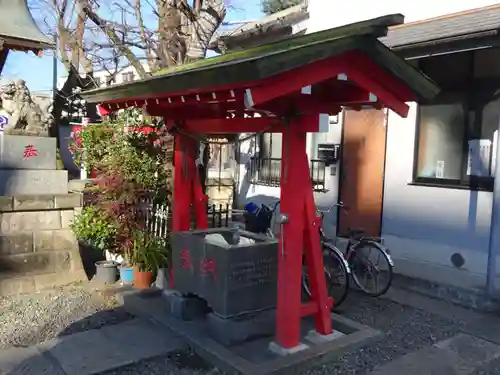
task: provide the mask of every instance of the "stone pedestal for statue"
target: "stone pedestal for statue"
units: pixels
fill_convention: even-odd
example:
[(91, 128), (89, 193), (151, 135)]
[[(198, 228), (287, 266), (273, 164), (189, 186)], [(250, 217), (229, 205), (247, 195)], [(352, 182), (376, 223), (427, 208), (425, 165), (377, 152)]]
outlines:
[(55, 138), (1, 134), (0, 139), (0, 295), (30, 292), (44, 288), (86, 279), (77, 242), (69, 226), (71, 221), (82, 205), (82, 193), (68, 193), (68, 181), (67, 170), (57, 170), (56, 143)]
[(45, 195), (64, 194), (68, 193), (68, 172), (65, 170), (57, 170), (56, 142), (55, 138), (18, 135), (8, 135), (4, 134), (0, 136), (0, 195), (6, 196), (23, 195), (37, 195), (41, 194)]
[(68, 193), (68, 171), (57, 169), (57, 139), (48, 137), (47, 131), (50, 120), (49, 109), (43, 110), (32, 100), (24, 81), (19, 80), (0, 87), (0, 98), (3, 110), (8, 120), (0, 133), (0, 295), (31, 292), (44, 288), (86, 279), (78, 243), (69, 226), (74, 216), (82, 207), (82, 193)]

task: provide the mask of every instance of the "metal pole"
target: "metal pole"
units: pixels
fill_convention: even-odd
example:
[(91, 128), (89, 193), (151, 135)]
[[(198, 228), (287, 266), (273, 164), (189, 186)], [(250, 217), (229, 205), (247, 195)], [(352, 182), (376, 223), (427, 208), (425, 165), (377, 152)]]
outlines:
[(53, 92), (53, 100), (54, 102), (56, 98), (57, 86), (57, 64), (58, 62), (57, 57), (58, 51), (57, 44), (58, 40), (57, 33), (55, 33), (53, 37), (56, 48), (53, 51), (53, 83), (52, 81), (53, 88), (52, 86)]
[(487, 274), (486, 289), (489, 296), (493, 296), (495, 289), (496, 269), (497, 253), (500, 246), (500, 149), (499, 145), (500, 133), (500, 122), (499, 120), (495, 145), (496, 149), (494, 171), (494, 183), (492, 205), (492, 209), (489, 242), (488, 255)]

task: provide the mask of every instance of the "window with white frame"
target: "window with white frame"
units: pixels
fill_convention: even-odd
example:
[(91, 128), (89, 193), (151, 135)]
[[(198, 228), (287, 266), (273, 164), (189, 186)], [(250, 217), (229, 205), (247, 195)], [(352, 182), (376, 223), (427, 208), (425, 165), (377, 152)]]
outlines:
[(419, 62), (419, 67), (428, 75), (435, 80), (442, 89), (442, 93), (432, 102), (419, 104), (416, 131), (416, 143), (414, 165), (414, 181), (417, 182), (484, 190), (492, 190), (497, 142), (497, 132), (500, 116), (500, 49), (496, 48), (471, 52), (464, 52), (424, 59)]

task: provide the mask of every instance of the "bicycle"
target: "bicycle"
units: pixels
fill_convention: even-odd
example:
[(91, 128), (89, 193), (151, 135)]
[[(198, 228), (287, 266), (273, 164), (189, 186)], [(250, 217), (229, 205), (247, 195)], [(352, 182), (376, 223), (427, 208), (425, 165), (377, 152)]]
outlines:
[[(377, 297), (386, 293), (392, 284), (394, 264), (389, 251), (383, 244), (383, 239), (379, 237), (364, 236), (365, 231), (362, 229), (356, 229), (348, 228), (347, 232), (348, 242), (344, 256), (348, 263), (351, 270), (351, 274), (355, 284), (361, 291), (370, 296)], [(387, 274), (386, 282), (379, 287), (378, 280), (378, 276), (382, 273), (379, 263), (380, 259), (386, 264)], [(369, 257), (372, 253), (373, 249), (377, 259), (376, 265)], [(343, 209), (347, 212), (347, 208), (344, 206), (343, 202), (339, 202), (332, 207), (336, 206)], [(371, 280), (375, 288), (371, 289), (368, 285)], [(368, 255), (363, 254), (365, 249), (368, 249)], [(323, 236), (325, 235), (322, 228), (321, 230)], [(335, 245), (335, 241), (331, 240)]]
[[(333, 308), (337, 308), (346, 298), (349, 291), (350, 273), (351, 273), (349, 265), (345, 259), (343, 254), (325, 235), (320, 226), (320, 238), (323, 251), (324, 267), (327, 284), (327, 289), (328, 295), (334, 299), (334, 304)], [(272, 219), (280, 202), (279, 199), (272, 208), (263, 204), (259, 207), (251, 202), (245, 206), (244, 215), (245, 225), (245, 229), (251, 232), (264, 234), (272, 238), (275, 238), (272, 228)], [(311, 297), (307, 269), (306, 265), (303, 258), (302, 285), (304, 293), (302, 299), (307, 299)]]

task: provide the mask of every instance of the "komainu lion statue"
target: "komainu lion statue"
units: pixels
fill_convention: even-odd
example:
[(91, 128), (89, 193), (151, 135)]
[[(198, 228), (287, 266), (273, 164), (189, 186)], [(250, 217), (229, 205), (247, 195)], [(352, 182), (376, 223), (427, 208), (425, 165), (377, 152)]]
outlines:
[(0, 106), (9, 116), (9, 123), (3, 128), (6, 133), (14, 131), (16, 132), (37, 134), (47, 132), (49, 125), (53, 121), (52, 116), (48, 108), (43, 111), (38, 104), (34, 102), (24, 80), (20, 79), (8, 83), (0, 87)]

